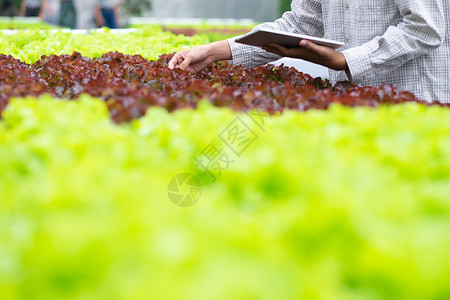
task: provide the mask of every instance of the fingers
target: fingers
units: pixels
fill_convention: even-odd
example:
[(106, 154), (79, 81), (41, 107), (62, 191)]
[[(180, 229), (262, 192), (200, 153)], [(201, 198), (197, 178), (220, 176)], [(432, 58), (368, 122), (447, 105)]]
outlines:
[(299, 44), (301, 48), (302, 48), (309, 51), (314, 53), (321, 54), (321, 51), (323, 46), (320, 46), (312, 42), (305, 40), (301, 40), (300, 44)]
[(270, 43), (271, 44), (261, 47), (265, 50), (273, 53), (283, 57), (301, 57), (303, 54), (304, 50), (301, 49), (301, 45), (299, 48), (287, 48), (282, 46), (278, 44)]
[(187, 70), (187, 68), (191, 65), (192, 61), (192, 57), (189, 55), (187, 55), (179, 65), (179, 68), (183, 70)]
[(178, 53), (176, 53), (169, 62), (168, 65), (168, 66), (170, 69), (174, 69), (178, 64), (178, 59), (177, 57)]
[(295, 48), (286, 48), (278, 44), (274, 44), (272, 43), (261, 48), (265, 50), (271, 52), (280, 56), (287, 57), (297, 58), (309, 60), (314, 59), (322, 59), (333, 54), (329, 51), (335, 51), (322, 46), (320, 46), (310, 41), (304, 40), (299, 41), (299, 47)]
[(168, 65), (171, 69), (175, 68), (179, 68), (182, 70), (187, 71), (191, 73), (195, 73), (205, 68), (208, 64), (212, 63), (212, 56), (208, 55), (208, 53), (203, 46), (199, 46), (191, 49), (185, 50), (180, 51), (174, 55), (174, 57), (170, 60)]
[(192, 74), (198, 73), (197, 72), (197, 71), (195, 67), (193, 66), (188, 66), (186, 69), (186, 71)]
[(174, 69), (176, 65), (176, 58), (174, 57), (169, 61), (168, 66), (170, 69)]
[(183, 62), (184, 58), (184, 56), (182, 52), (180, 51), (181, 52), (177, 52), (169, 62), (168, 67), (169, 65), (169, 68), (173, 69), (177, 67)]
[(267, 51), (278, 55), (284, 57), (289, 57), (301, 59), (318, 64), (322, 65), (329, 68), (336, 70), (344, 70), (348, 68), (346, 59), (343, 54), (338, 52), (334, 49), (323, 46), (318, 45), (310, 41), (306, 40), (301, 40), (299, 43), (299, 47), (295, 48), (286, 48), (278, 44), (270, 44), (264, 46), (261, 48)]
[(193, 57), (187, 53), (181, 51), (177, 53), (176, 53), (172, 59), (169, 62), (168, 66), (170, 69), (179, 68), (183, 70), (187, 71), (191, 73), (196, 73), (195, 67), (191, 66), (193, 63)]
[(269, 47), (273, 48), (280, 52), (285, 52), (283, 51), (288, 50), (286, 48), (278, 44), (272, 43), (268, 45), (270, 46)]
[(301, 40), (299, 44), (300, 47), (304, 48), (308, 48), (308, 47), (310, 43), (306, 40)]
[(288, 50), (280, 45), (271, 43), (272, 44), (267, 45), (262, 47), (263, 50), (276, 54), (280, 56), (287, 56), (286, 50)]
[(196, 73), (197, 71), (193, 63), (192, 64), (192, 59), (190, 55), (184, 56), (184, 54), (179, 52), (174, 55), (174, 56), (169, 62), (168, 66), (170, 69), (179, 68), (186, 71), (190, 72), (192, 74)]

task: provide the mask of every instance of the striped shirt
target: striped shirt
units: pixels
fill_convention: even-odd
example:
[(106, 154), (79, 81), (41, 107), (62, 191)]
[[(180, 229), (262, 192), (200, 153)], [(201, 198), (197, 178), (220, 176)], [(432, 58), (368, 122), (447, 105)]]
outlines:
[[(346, 45), (337, 50), (345, 56), (349, 68), (348, 72), (329, 70), (332, 83), (343, 80), (350, 80), (354, 83), (363, 86), (379, 86), (384, 82), (396, 85), (399, 89), (413, 92), (418, 98), (428, 101), (450, 102), (450, 0), (445, 0), (292, 0), (292, 11), (284, 13), (282, 17), (274, 22), (261, 24), (256, 28), (267, 28), (343, 41)], [(228, 39), (232, 53), (232, 64), (240, 64), (250, 67), (255, 67), (276, 60), (279, 56), (254, 47), (235, 43), (233, 39)]]

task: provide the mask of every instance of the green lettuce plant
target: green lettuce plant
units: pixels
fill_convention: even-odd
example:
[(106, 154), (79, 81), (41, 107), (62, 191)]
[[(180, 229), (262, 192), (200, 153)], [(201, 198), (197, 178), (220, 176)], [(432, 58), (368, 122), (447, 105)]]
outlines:
[(12, 35), (0, 33), (0, 54), (8, 54), (28, 63), (33, 63), (41, 58), (42, 55), (59, 54), (71, 54), (75, 51), (89, 57), (98, 57), (105, 53), (112, 51), (116, 51), (128, 54), (140, 54), (145, 58), (153, 60), (157, 59), (159, 55), (166, 53), (170, 53), (200, 44), (204, 44), (208, 42), (207, 37), (197, 36), (191, 37), (177, 36), (169, 32), (163, 32), (159, 26), (151, 26), (128, 33), (114, 33), (108, 30), (86, 34), (77, 34), (69, 32), (57, 31), (41, 31), (37, 30), (23, 31)]

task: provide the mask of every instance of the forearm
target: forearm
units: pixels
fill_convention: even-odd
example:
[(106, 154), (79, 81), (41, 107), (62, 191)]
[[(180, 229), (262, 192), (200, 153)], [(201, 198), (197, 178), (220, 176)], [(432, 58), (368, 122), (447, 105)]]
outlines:
[(26, 10), (26, 0), (25, 0), (23, 1), (22, 2), (20, 7), (20, 11), (19, 15), (23, 17), (25, 16)]
[(45, 16), (45, 14), (47, 7), (47, 0), (42, 0), (41, 4), (41, 8), (39, 14), (40, 19), (43, 20), (44, 20)]
[(121, 20), (120, 7), (120, 6), (117, 2), (114, 6), (114, 12), (117, 24), (119, 24)]
[(211, 55), (212, 56), (214, 61), (228, 60), (232, 60), (232, 55), (229, 43), (225, 40), (223, 41), (214, 42), (208, 45), (209, 50), (208, 50)]
[(98, 26), (102, 26), (104, 25), (104, 21), (99, 4), (95, 4), (94, 7), (94, 14), (96, 22)]
[(187, 71), (191, 73), (196, 73), (202, 70), (212, 63), (223, 60), (228, 60), (232, 57), (230, 49), (227, 41), (218, 41), (220, 42), (215, 42), (205, 45), (201, 45), (190, 49), (182, 50), (174, 54), (168, 64), (168, 68), (179, 68)]
[(229, 44), (230, 49), (231, 53), (230, 63), (236, 65), (242, 65), (250, 68), (260, 66), (272, 61), (274, 61), (280, 58), (280, 56), (266, 51), (260, 48), (245, 45), (234, 42), (235, 38), (226, 40)]

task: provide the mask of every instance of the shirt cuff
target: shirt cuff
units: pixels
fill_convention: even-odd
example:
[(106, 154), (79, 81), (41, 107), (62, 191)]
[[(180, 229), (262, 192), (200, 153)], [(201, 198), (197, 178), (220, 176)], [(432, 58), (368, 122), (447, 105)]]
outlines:
[(239, 51), (240, 45), (238, 45), (235, 41), (235, 39), (238, 37), (228, 38), (227, 41), (228, 43), (231, 51), (232, 57), (232, 59), (228, 61), (230, 64), (237, 65), (243, 65), (245, 62), (244, 55), (244, 51)]
[(361, 46), (356, 47), (341, 51), (347, 61), (348, 69), (346, 73), (349, 80), (356, 84), (364, 81), (376, 75), (372, 68), (371, 61), (371, 54), (376, 49), (372, 50), (373, 47), (369, 43)]

